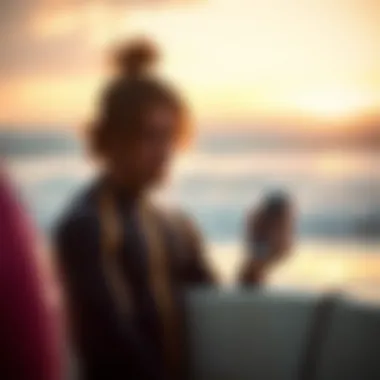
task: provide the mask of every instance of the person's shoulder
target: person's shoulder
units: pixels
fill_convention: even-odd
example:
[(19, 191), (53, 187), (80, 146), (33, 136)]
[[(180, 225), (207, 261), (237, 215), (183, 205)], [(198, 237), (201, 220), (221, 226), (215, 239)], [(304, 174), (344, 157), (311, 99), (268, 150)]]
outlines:
[(200, 239), (201, 234), (198, 226), (194, 218), (191, 214), (181, 208), (173, 206), (165, 206), (159, 208), (159, 213), (162, 219), (171, 232), (178, 234), (182, 236), (186, 239)]
[(91, 185), (75, 195), (74, 196), (58, 218), (53, 229), (53, 236), (55, 240), (62, 240), (74, 235), (86, 233), (85, 232), (90, 230), (89, 234), (96, 226), (97, 222), (96, 191), (96, 185)]

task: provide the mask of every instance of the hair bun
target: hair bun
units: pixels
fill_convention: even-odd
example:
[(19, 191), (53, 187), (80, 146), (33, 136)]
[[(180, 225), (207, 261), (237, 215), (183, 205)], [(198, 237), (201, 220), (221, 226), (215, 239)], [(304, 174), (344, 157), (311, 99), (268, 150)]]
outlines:
[(121, 45), (116, 51), (115, 58), (116, 67), (123, 76), (132, 77), (138, 77), (142, 76), (154, 66), (159, 57), (158, 49), (154, 43), (145, 39), (139, 39)]

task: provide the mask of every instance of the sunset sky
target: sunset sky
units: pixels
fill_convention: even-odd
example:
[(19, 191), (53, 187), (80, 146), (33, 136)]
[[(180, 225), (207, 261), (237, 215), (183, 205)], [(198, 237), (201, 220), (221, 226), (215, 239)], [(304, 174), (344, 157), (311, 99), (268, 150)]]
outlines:
[(2, 49), (0, 56), (0, 123), (70, 123), (74, 125), (91, 115), (96, 90), (104, 78), (104, 58), (110, 44), (123, 38), (141, 34), (153, 37), (161, 47), (165, 57), (160, 70), (185, 91), (199, 120), (232, 122), (237, 120), (248, 122), (262, 118), (281, 117), (301, 117), (343, 123), (354, 117), (374, 113), (380, 108), (380, 2), (376, 0), (169, 0), (111, 0), (107, 1), (21, 0), (2, 0), (0, 7), (0, 38)]

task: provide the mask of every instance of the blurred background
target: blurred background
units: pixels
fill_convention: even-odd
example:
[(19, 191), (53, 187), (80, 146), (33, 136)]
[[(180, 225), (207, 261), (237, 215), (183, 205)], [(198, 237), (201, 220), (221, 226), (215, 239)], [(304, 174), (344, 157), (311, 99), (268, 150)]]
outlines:
[(123, 0), (94, 1), (36, 0), (2, 0), (0, 12), (0, 40), (3, 47), (0, 58), (0, 148), (33, 216), (47, 236), (54, 219), (78, 187), (91, 178), (92, 170), (83, 146), (83, 127), (93, 114), (97, 92), (107, 76), (105, 59), (111, 45), (120, 40), (142, 34), (157, 42), (164, 55), (161, 71), (186, 93), (194, 114), (195, 134), (192, 146), (180, 154), (162, 194), (168, 202), (180, 205), (194, 216), (203, 230), (209, 248), (209, 257), (224, 283), (231, 284), (241, 259), (242, 225), (247, 208), (255, 205), (263, 194), (274, 189), (284, 189), (296, 203), (298, 212), (296, 242), (292, 258), (272, 274), (271, 286), (307, 288), (343, 288), (361, 297), (374, 296), (380, 299), (380, 112), (380, 3), (376, 0)]

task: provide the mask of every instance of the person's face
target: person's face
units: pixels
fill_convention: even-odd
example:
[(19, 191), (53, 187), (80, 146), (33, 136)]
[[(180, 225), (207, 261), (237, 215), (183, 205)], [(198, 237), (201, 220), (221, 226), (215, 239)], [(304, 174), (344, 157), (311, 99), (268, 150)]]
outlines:
[(120, 141), (115, 141), (111, 154), (114, 169), (117, 173), (119, 179), (127, 184), (141, 188), (149, 186), (154, 184), (161, 180), (167, 171), (170, 159), (174, 151), (176, 141), (175, 134), (177, 118), (174, 112), (169, 106), (157, 105), (148, 108), (136, 135), (133, 139), (120, 139)]

